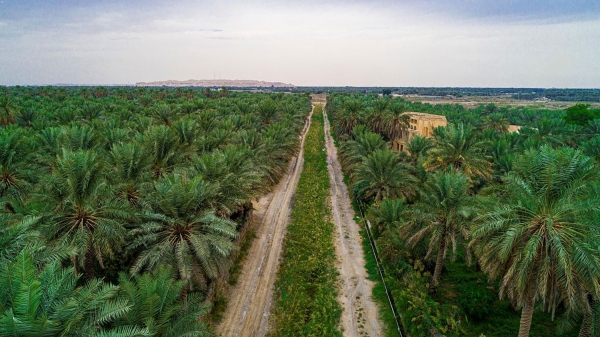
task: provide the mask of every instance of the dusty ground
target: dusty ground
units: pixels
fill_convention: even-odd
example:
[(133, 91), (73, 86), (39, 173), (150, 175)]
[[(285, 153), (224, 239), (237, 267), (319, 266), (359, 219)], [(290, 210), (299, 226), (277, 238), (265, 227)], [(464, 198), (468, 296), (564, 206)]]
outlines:
[(354, 213), (347, 188), (343, 180), (343, 175), (337, 155), (337, 151), (330, 133), (330, 127), (327, 118), (325, 118), (325, 133), (327, 154), (332, 160), (328, 168), (331, 185), (331, 209), (335, 226), (336, 242), (337, 267), (340, 274), (340, 288), (338, 300), (343, 309), (341, 321), (341, 326), (344, 336), (382, 336), (382, 324), (378, 317), (378, 306), (371, 298), (373, 282), (367, 279), (367, 272), (365, 268), (365, 260), (359, 231), (360, 227), (354, 220)]
[[(256, 237), (248, 253), (238, 282), (229, 295), (229, 304), (225, 312), (221, 323), (217, 328), (217, 333), (224, 337), (251, 336), (265, 336), (269, 326), (269, 315), (271, 308), (273, 286), (277, 275), (282, 244), (289, 218), (291, 202), (294, 195), (303, 165), (304, 137), (302, 137), (301, 145), (298, 155), (291, 160), (288, 175), (284, 176), (274, 190), (254, 205), (253, 220), (256, 224)], [(302, 134), (305, 135), (310, 125), (310, 116)]]
[[(518, 100), (503, 96), (487, 96), (483, 97), (478, 96), (474, 96), (451, 98), (446, 97), (436, 98), (407, 95), (401, 97), (406, 100), (416, 102), (428, 103), (433, 105), (440, 104), (460, 104), (467, 108), (474, 108), (482, 104), (493, 103), (499, 106), (525, 107), (541, 109), (560, 110), (565, 109), (576, 104), (577, 102), (545, 101)], [(600, 107), (600, 103), (596, 102), (587, 102), (592, 108), (596, 108)]]

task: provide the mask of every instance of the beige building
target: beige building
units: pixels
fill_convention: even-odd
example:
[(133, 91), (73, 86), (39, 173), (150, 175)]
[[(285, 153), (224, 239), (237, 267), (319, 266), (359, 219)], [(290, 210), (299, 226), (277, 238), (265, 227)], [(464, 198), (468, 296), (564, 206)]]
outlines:
[(403, 132), (399, 138), (395, 139), (392, 143), (393, 150), (406, 151), (406, 144), (416, 135), (418, 135), (427, 138), (431, 137), (434, 129), (438, 127), (447, 125), (447, 121), (445, 116), (414, 112), (405, 112), (404, 114), (410, 115), (410, 124), (408, 132)]
[(517, 125), (509, 125), (508, 128), (508, 132), (513, 133), (519, 133), (519, 132), (521, 128), (521, 126)]

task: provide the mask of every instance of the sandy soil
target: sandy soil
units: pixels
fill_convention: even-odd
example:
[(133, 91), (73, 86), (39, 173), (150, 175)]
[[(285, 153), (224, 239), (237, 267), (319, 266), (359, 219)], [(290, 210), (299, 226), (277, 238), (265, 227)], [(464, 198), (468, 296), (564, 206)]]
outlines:
[(341, 321), (341, 326), (344, 336), (382, 336), (382, 324), (378, 317), (378, 306), (371, 298), (373, 282), (367, 279), (367, 272), (365, 268), (365, 260), (359, 231), (360, 227), (354, 220), (354, 213), (347, 188), (343, 180), (343, 175), (337, 155), (337, 151), (330, 133), (330, 127), (327, 118), (325, 118), (325, 133), (327, 154), (332, 163), (328, 168), (331, 185), (331, 209), (335, 226), (337, 265), (340, 276), (340, 287), (338, 300), (343, 309)]
[(310, 125), (310, 116), (303, 131), (300, 150), (296, 157), (291, 160), (287, 175), (283, 177), (274, 190), (254, 205), (253, 220), (256, 224), (256, 237), (248, 253), (238, 282), (229, 295), (229, 303), (220, 325), (216, 329), (218, 334), (223, 337), (236, 336), (265, 336), (268, 330), (273, 288), (277, 273), (282, 245), (289, 219), (291, 204), (303, 165), (304, 137)]
[[(399, 96), (408, 101), (427, 103), (434, 105), (439, 104), (460, 104), (467, 108), (475, 108), (480, 105), (484, 104), (493, 103), (499, 106), (526, 107), (539, 109), (560, 110), (570, 107), (576, 104), (578, 102), (546, 101), (518, 100), (503, 96), (473, 96), (452, 98), (444, 97), (435, 98), (429, 97), (421, 97), (408, 95), (406, 96)], [(591, 105), (592, 108), (596, 108), (600, 107), (600, 103), (596, 102), (583, 102)]]

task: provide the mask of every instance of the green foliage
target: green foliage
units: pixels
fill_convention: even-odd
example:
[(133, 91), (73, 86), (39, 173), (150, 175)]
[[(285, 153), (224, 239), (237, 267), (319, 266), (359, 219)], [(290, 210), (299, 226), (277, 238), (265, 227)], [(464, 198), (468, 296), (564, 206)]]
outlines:
[[(101, 279), (116, 283), (123, 272), (131, 272), (128, 287), (138, 289), (128, 295), (114, 286), (98, 303), (94, 313), (86, 314), (84, 304), (74, 305), (66, 291), (61, 299), (68, 308), (61, 311), (65, 320), (80, 320), (79, 314), (91, 317), (101, 311), (102, 302), (116, 301), (128, 308), (135, 304), (136, 312), (121, 313), (99, 324), (81, 325), (85, 330), (73, 331), (50, 313), (45, 317), (13, 312), (22, 324), (18, 327), (20, 335), (27, 335), (47, 319), (56, 335), (142, 336), (151, 335), (206, 335), (206, 327), (197, 322), (198, 316), (208, 312), (201, 295), (210, 295), (231, 264), (232, 254), (237, 248), (238, 224), (231, 220), (241, 221), (250, 201), (268, 191), (286, 171), (289, 160), (297, 149), (299, 134), (311, 105), (304, 95), (274, 95), (263, 93), (220, 92), (220, 99), (205, 98), (201, 89), (181, 88), (101, 88), (10, 87), (0, 97), (0, 269), (8, 268), (24, 250), (38, 269), (61, 276), (64, 271), (73, 275), (74, 293), (86, 288), (79, 274), (96, 287), (109, 287)], [(165, 295), (155, 282), (165, 285), (183, 284), (183, 288)], [(166, 301), (163, 309), (150, 305), (157, 296)], [(169, 266), (175, 271), (165, 276), (161, 264)], [(143, 270), (157, 272), (155, 276), (139, 275)], [(6, 324), (18, 322), (2, 316)], [(154, 284), (143, 293), (143, 284)], [(135, 324), (126, 324), (125, 319), (136, 320)]]
[(136, 275), (130, 278), (123, 272), (119, 278), (119, 298), (128, 300), (132, 307), (118, 320), (117, 324), (142, 327), (147, 330), (150, 336), (168, 336), (172, 337), (185, 336), (213, 336), (208, 326), (200, 321), (200, 317), (210, 312), (210, 305), (202, 300), (200, 294), (190, 295), (185, 301), (181, 301), (181, 293), (185, 287), (185, 281), (175, 281), (172, 271), (167, 268), (159, 268), (155, 273), (151, 274)]
[(118, 297), (118, 287), (94, 280), (80, 287), (76, 285), (78, 280), (72, 268), (61, 268), (60, 263), (55, 261), (38, 271), (32, 259), (26, 251), (22, 251), (12, 263), (5, 266), (0, 273), (0, 303), (3, 309), (0, 315), (0, 335), (6, 336), (101, 336), (109, 334), (113, 336), (135, 336), (146, 335), (145, 330), (138, 327), (126, 325), (112, 328), (106, 326), (124, 316), (132, 307), (127, 300)]
[(582, 126), (587, 125), (591, 120), (600, 118), (600, 109), (591, 110), (589, 104), (583, 104), (579, 103), (566, 109), (565, 110), (564, 121), (568, 124), (574, 124)]
[(303, 169), (298, 185), (292, 211), (291, 220), (285, 240), (275, 292), (276, 300), (276, 308), (274, 314), (273, 336), (342, 336), (341, 332), (337, 330), (342, 309), (336, 299), (336, 288), (335, 249), (333, 243), (333, 224), (329, 222), (330, 213), (327, 201), (329, 194), (329, 180), (326, 155), (322, 150), (324, 146), (323, 118), (321, 107), (317, 106), (313, 114), (311, 127), (306, 136)]

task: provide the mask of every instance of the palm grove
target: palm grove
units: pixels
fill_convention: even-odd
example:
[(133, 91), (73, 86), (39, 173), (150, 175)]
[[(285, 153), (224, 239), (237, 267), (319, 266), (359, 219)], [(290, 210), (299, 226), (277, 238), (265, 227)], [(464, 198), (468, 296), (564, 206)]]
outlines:
[(298, 137), (310, 108), (310, 102), (306, 95), (250, 94), (191, 89), (14, 87), (1, 89), (0, 99), (0, 336), (207, 336), (213, 334), (205, 317), (211, 310), (211, 301), (220, 290), (231, 266), (252, 200), (268, 191), (286, 171), (289, 157), (297, 150)]
[[(459, 105), (429, 105), (374, 95), (333, 94), (329, 96), (327, 106), (341, 150), (341, 159), (355, 196), (369, 206), (368, 214), (387, 275), (386, 280), (391, 286), (406, 332), (412, 336), (439, 335), (536, 336), (557, 334), (591, 336), (600, 334), (599, 308), (600, 278), (599, 224), (600, 220), (600, 172), (598, 167), (600, 143), (600, 112), (580, 103), (564, 111), (501, 108), (491, 104), (468, 110)], [(407, 145), (408, 153), (390, 150), (390, 142), (410, 124), (404, 110), (446, 115), (451, 125), (435, 129), (432, 139), (414, 136)], [(507, 133), (509, 123), (523, 126), (519, 133)]]

